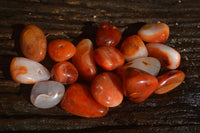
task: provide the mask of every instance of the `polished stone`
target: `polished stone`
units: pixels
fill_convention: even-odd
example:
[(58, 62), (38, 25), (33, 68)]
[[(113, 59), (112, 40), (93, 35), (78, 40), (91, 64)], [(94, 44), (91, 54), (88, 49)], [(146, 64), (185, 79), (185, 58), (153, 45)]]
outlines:
[(60, 83), (55, 81), (40, 81), (42, 82), (37, 82), (33, 87), (32, 89), (30, 98), (33, 105), (39, 108), (44, 108), (42, 109), (51, 108), (57, 105), (61, 100), (63, 96), (65, 91), (65, 87)]
[(17, 82), (25, 84), (33, 84), (40, 81), (47, 80), (50, 78), (50, 74), (48, 70), (41, 64), (32, 60), (22, 57), (16, 57), (12, 59), (10, 66), (10, 71), (12, 79)]

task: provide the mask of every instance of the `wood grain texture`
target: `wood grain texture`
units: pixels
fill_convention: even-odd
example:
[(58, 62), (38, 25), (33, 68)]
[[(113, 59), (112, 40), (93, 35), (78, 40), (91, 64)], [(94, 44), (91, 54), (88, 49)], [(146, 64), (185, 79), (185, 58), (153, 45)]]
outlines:
[[(132, 0), (43, 0), (1, 0), (0, 3), (0, 86), (0, 132), (12, 131), (19, 132), (66, 132), (76, 133), (79, 132), (83, 133), (90, 132), (107, 132), (109, 133), (128, 132), (168, 133), (181, 132), (190, 133), (200, 132), (200, 39), (200, 1), (196, 0), (170, 0), (166, 1), (154, 0), (142, 0), (138, 1)], [(41, 28), (47, 36), (47, 41), (60, 38), (68, 40), (76, 44), (83, 38), (90, 38), (94, 43), (97, 27), (102, 21), (107, 21), (118, 27), (122, 33), (122, 40), (131, 35), (136, 34), (138, 29), (145, 23), (158, 22), (162, 22), (167, 23), (170, 27), (170, 36), (165, 44), (177, 49), (180, 53), (182, 58), (180, 67), (178, 68), (186, 73), (186, 78), (183, 84), (174, 90), (166, 94), (158, 95), (154, 94), (145, 101), (138, 104), (133, 103), (125, 99), (121, 105), (115, 108), (110, 108), (109, 112), (105, 117), (96, 119), (89, 119), (77, 117), (70, 114), (61, 109), (59, 105), (51, 109), (46, 110), (35, 108), (30, 102), (29, 96), (32, 85), (22, 85), (11, 80), (9, 69), (10, 62), (14, 56), (23, 56), (20, 51), (19, 46), (19, 36), (24, 26), (30, 24), (34, 24)], [(48, 57), (42, 62), (49, 70), (55, 62), (51, 61)]]

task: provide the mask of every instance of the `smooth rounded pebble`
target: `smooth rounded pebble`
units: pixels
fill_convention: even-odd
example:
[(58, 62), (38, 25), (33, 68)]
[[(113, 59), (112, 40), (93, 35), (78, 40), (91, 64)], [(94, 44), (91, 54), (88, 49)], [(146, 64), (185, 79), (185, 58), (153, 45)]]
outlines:
[(164, 67), (168, 69), (175, 69), (179, 67), (181, 59), (180, 53), (178, 51), (171, 47), (161, 43), (149, 43), (145, 45), (147, 46), (146, 47), (148, 51), (148, 53), (150, 57), (154, 57), (158, 59), (160, 62), (162, 67)]
[(31, 92), (31, 101), (33, 105), (39, 108), (51, 108), (57, 105), (61, 100), (65, 92), (65, 86), (60, 83), (56, 81), (41, 81), (43, 82), (39, 82), (34, 85)]
[(41, 64), (32, 60), (22, 57), (16, 57), (12, 59), (10, 66), (10, 72), (13, 80), (20, 83), (27, 84), (33, 84), (40, 81), (48, 80), (50, 77), (50, 72)]

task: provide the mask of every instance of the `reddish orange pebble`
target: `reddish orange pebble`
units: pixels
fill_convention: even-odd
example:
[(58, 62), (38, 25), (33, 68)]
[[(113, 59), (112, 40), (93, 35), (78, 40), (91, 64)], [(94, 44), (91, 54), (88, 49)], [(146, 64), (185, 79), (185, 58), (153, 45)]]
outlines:
[(153, 76), (141, 70), (136, 69), (132, 68), (127, 68), (123, 76), (123, 91), (125, 96), (130, 100), (137, 103), (143, 102), (146, 99), (155, 91), (158, 86), (158, 80)]
[(90, 88), (85, 85), (77, 83), (70, 85), (69, 87), (66, 91), (64, 95), (63, 99), (61, 103), (61, 108), (67, 111), (68, 112), (73, 114), (79, 116), (90, 118), (102, 117), (106, 115), (108, 111), (109, 108), (102, 105), (95, 101), (92, 96), (89, 90), (89, 89)]
[(48, 53), (52, 60), (57, 61), (55, 62), (60, 62), (70, 59), (76, 52), (76, 47), (70, 42), (65, 40), (59, 39), (51, 41), (48, 45)]
[(129, 37), (124, 40), (120, 48), (120, 50), (124, 56), (124, 58), (127, 60), (125, 61), (130, 61), (134, 59), (142, 57), (146, 57), (148, 54), (148, 53), (143, 41), (142, 40), (138, 35), (133, 35)]
[(47, 49), (47, 42), (46, 38), (44, 34), (40, 28), (34, 25), (27, 25), (23, 30), (20, 37), (20, 47), (22, 52), (26, 58), (33, 60), (37, 62), (39, 62), (43, 60), (45, 58)]
[(72, 57), (72, 61), (73, 63), (76, 67), (77, 68), (80, 75), (83, 79), (87, 80), (91, 80), (96, 76), (97, 72), (97, 70), (93, 55), (93, 46), (92, 42), (88, 39), (83, 39), (83, 40), (79, 42), (79, 43), (76, 47), (76, 54)]
[(60, 62), (54, 65), (51, 71), (51, 77), (56, 81), (60, 82), (64, 84), (71, 84), (77, 81), (78, 77), (78, 72), (76, 68), (72, 63), (65, 61), (64, 62)]
[(123, 65), (124, 63), (124, 58), (122, 54), (119, 50), (114, 47), (109, 47), (104, 46), (97, 48), (94, 53), (94, 58), (98, 65), (102, 67), (102, 68), (106, 70), (111, 71)]
[(98, 28), (96, 38), (96, 42), (97, 46), (112, 46), (114, 47), (120, 42), (121, 38), (121, 34), (118, 28), (111, 24), (107, 22), (104, 22), (100, 24)]
[(92, 82), (91, 88), (91, 92), (95, 100), (101, 104), (107, 107), (113, 107), (117, 106), (122, 103), (123, 98), (123, 94), (121, 81), (119, 77), (118, 76), (111, 72), (103, 72), (95, 77), (95, 78)]
[(170, 71), (162, 75), (157, 78), (158, 80), (158, 87), (154, 93), (159, 94), (163, 94), (168, 92), (172, 90), (178, 86), (184, 81), (185, 77), (185, 75), (183, 71), (177, 70), (173, 70), (171, 71)]
[(143, 40), (146, 42), (153, 42), (151, 43), (157, 42), (159, 43), (164, 42), (168, 39), (169, 35), (169, 26), (167, 24), (163, 23), (149, 23), (151, 24), (147, 24), (141, 27), (141, 28), (138, 32), (138, 34), (142, 39)]

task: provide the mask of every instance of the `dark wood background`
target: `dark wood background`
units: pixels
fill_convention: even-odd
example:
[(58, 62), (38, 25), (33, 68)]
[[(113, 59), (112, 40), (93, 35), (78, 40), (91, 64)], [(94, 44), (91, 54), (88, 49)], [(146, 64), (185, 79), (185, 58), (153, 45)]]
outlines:
[[(98, 132), (118, 133), (125, 132), (147, 132), (157, 133), (181, 132), (190, 133), (200, 132), (200, 39), (200, 0), (106, 0), (84, 0), (86, 1), (76, 0), (0, 0), (0, 132), (12, 131), (23, 132), (70, 132), (74, 133), (81, 132)], [(123, 39), (131, 35), (136, 34), (137, 31), (143, 24), (160, 21), (168, 24), (170, 28), (170, 36), (166, 44), (176, 49), (181, 53), (182, 59), (179, 69), (185, 72), (186, 78), (183, 84), (174, 90), (166, 94), (160, 95), (153, 95), (145, 101), (139, 104), (133, 103), (125, 99), (121, 105), (115, 108), (110, 108), (109, 112), (106, 117), (95, 119), (88, 119), (74, 116), (64, 111), (58, 106), (51, 109), (38, 109), (31, 104), (29, 98), (32, 85), (25, 85), (14, 82), (11, 78), (9, 72), (9, 65), (12, 58), (16, 56), (22, 56), (19, 49), (19, 36), (23, 27), (28, 24), (34, 24), (41, 28), (48, 37), (48, 41), (60, 38), (71, 41), (76, 45), (82, 38), (90, 38), (94, 42), (97, 25), (104, 21), (108, 21), (118, 27), (123, 34)], [(50, 69), (54, 62), (50, 61), (47, 57), (42, 63)]]

